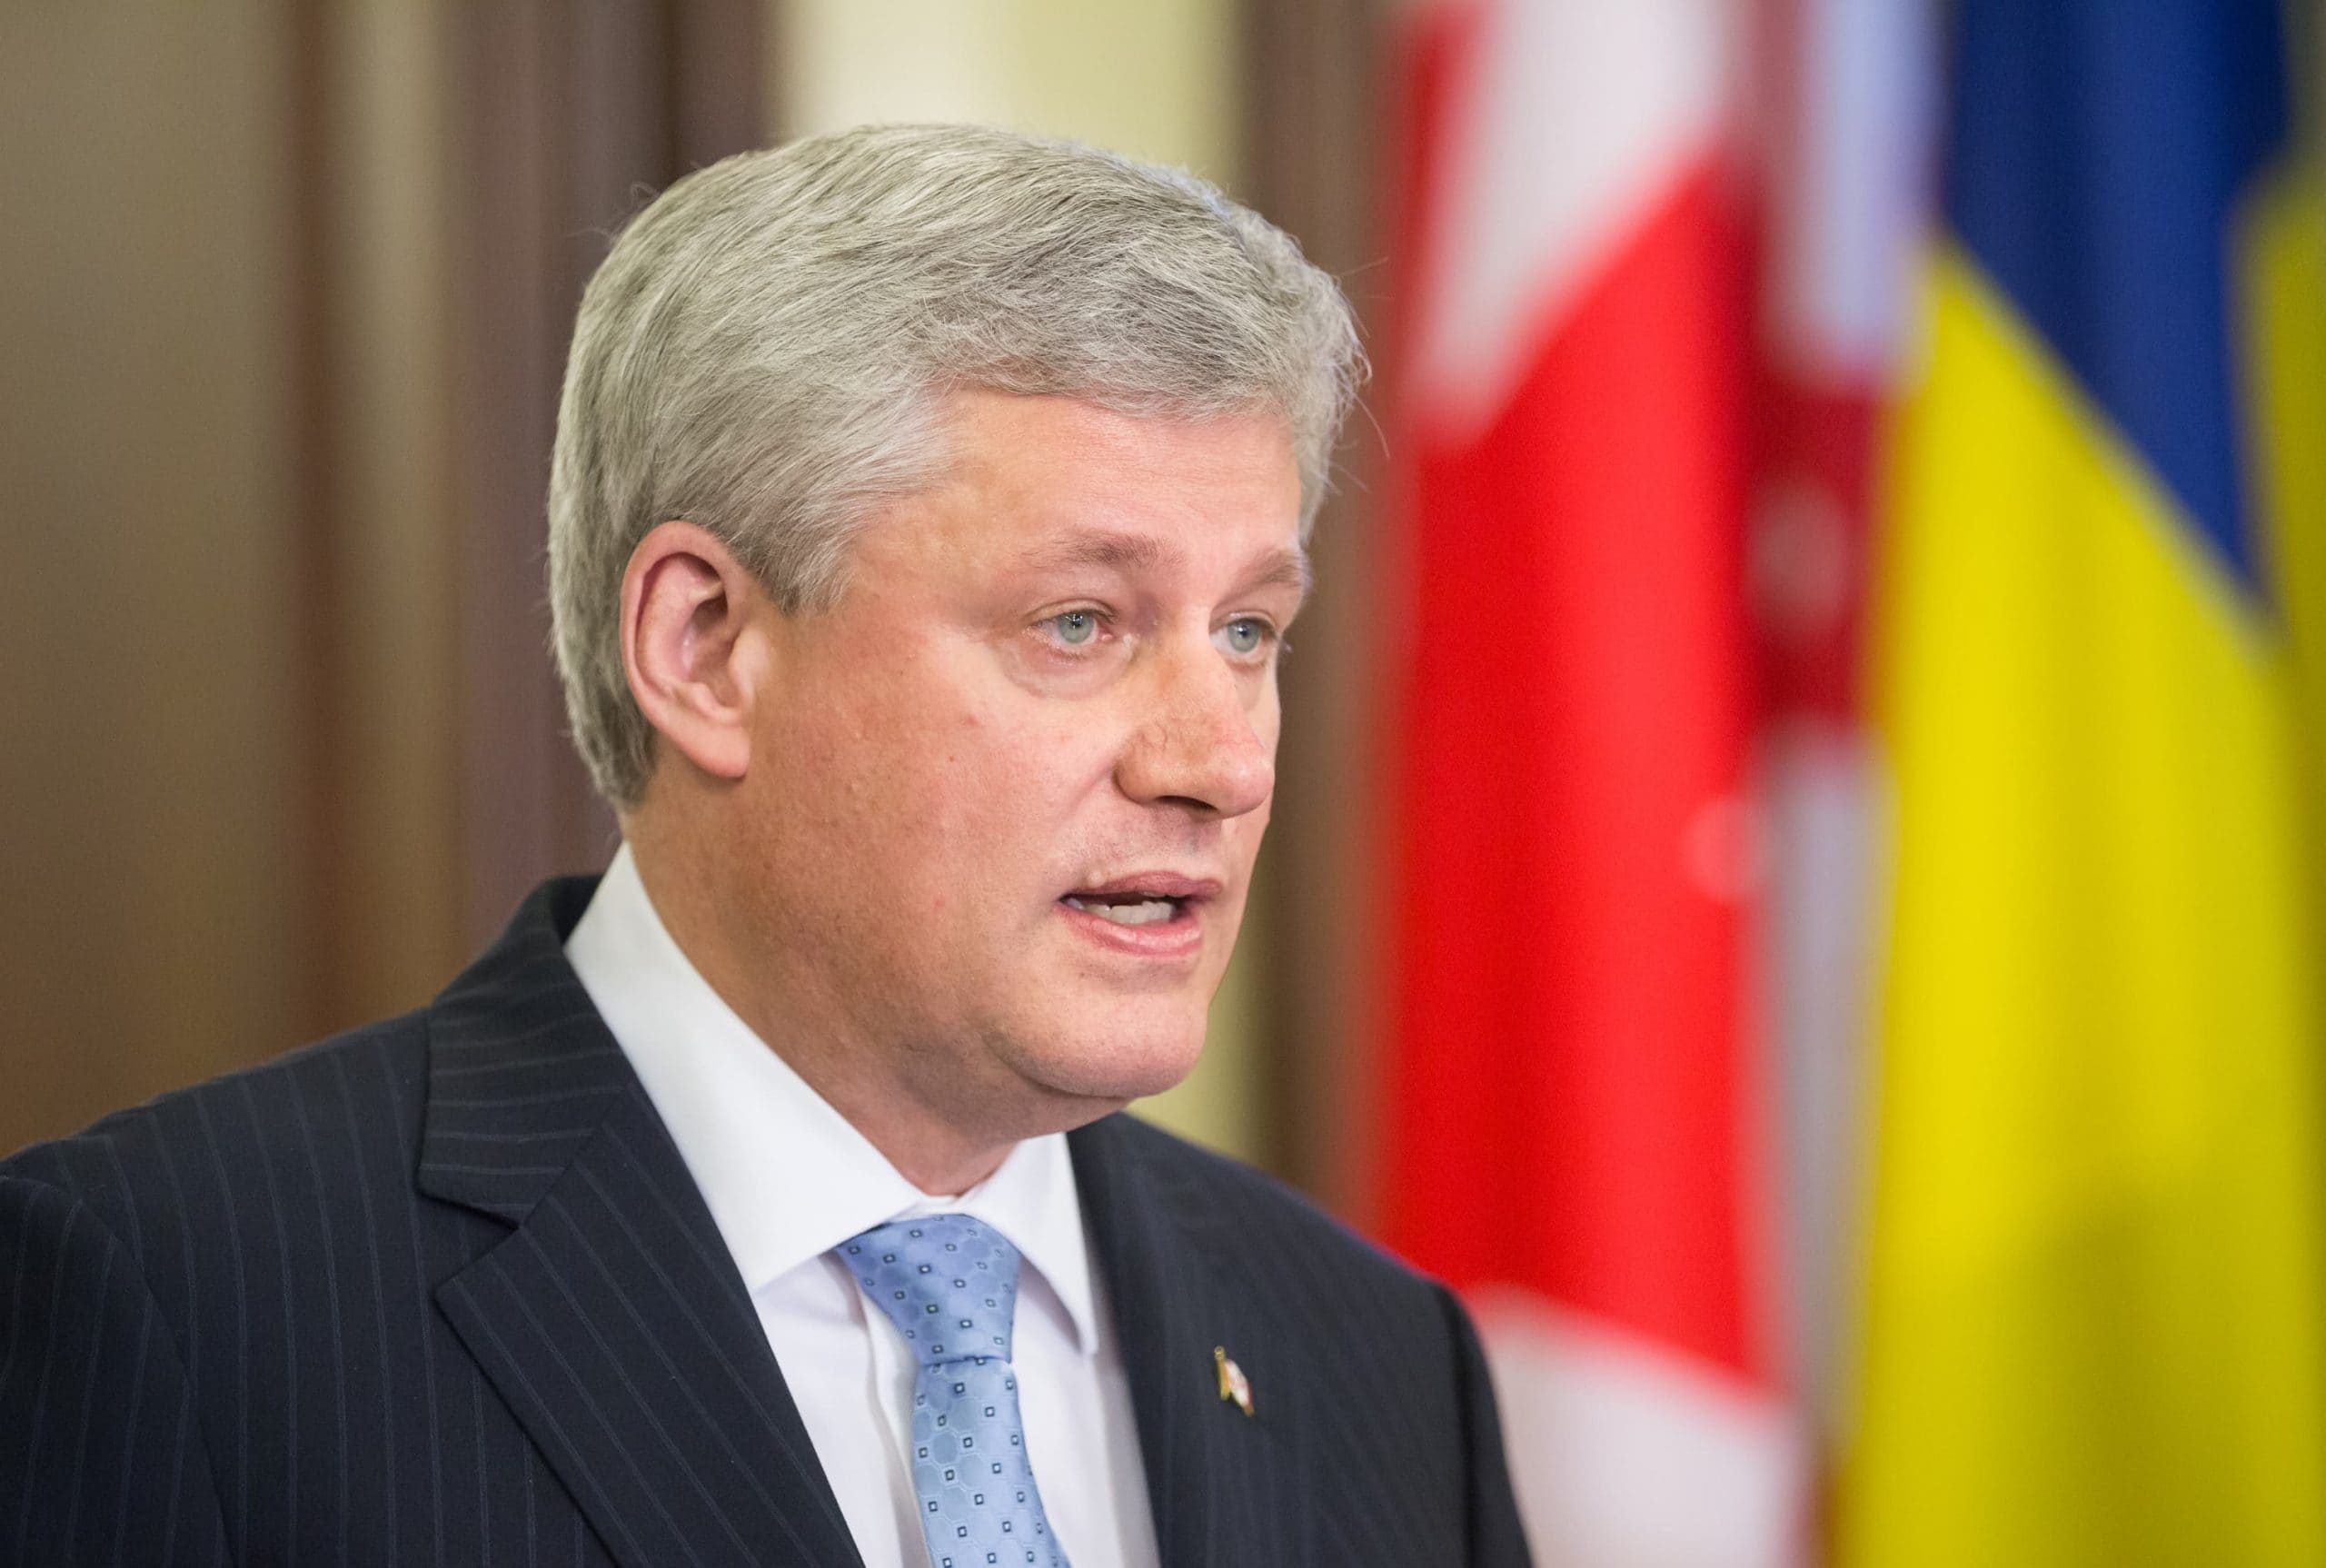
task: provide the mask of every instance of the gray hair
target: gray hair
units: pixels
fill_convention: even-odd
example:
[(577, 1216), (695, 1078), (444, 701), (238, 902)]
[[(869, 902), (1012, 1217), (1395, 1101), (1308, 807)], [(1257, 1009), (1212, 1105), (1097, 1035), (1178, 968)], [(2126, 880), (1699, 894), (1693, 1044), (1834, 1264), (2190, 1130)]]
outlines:
[(1304, 534), (1323, 496), (1339, 426), (1365, 369), (1349, 308), (1331, 277), (1304, 260), (1292, 239), (1198, 178), (1084, 145), (970, 126), (862, 128), (728, 158), (677, 182), (629, 225), (585, 291), (567, 365), (551, 479), (549, 557), (555, 651), (574, 740), (601, 792), (618, 807), (636, 804), (652, 769), (652, 732), (628, 688), (618, 637), (620, 583), (636, 544), (660, 521), (683, 517), (720, 537), (790, 614), (828, 608), (842, 592), (854, 531), (876, 506), (936, 483), (943, 462), (942, 398), (953, 388), (1069, 396), (1129, 413), (1194, 421), (1264, 411), (1287, 421), (1301, 472)]

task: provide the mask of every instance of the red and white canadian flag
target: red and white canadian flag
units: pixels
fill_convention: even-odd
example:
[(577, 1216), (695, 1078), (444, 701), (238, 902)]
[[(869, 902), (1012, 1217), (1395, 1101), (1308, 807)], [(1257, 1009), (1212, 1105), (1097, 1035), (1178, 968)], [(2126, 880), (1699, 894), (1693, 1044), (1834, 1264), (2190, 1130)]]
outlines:
[(1804, 1448), (1777, 1370), (1772, 1189), (1748, 785), (1757, 693), (1745, 580), (1754, 303), (1735, 134), (1744, 37), (1741, 7), (1716, 0), (1473, 0), (1417, 14), (1410, 35), (1402, 313), (1387, 352), (1397, 551), (1389, 664), (1399, 679), (1388, 780), (1392, 958), (1378, 1220), (1389, 1244), (1464, 1291), (1487, 1339), (1528, 1533), (1544, 1564), (1765, 1565), (1798, 1562), (1804, 1543)]

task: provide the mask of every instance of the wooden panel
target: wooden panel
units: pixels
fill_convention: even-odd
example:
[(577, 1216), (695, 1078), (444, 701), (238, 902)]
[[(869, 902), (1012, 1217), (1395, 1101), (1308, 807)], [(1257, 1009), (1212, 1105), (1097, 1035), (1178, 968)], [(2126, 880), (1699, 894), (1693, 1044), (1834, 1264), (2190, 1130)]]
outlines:
[(10, 825), (0, 878), (0, 1149), (79, 1125), (106, 1108), (277, 1052), (319, 1032), (423, 1000), (539, 877), (602, 862), (613, 831), (570, 751), (546, 646), (543, 493), (557, 391), (574, 301), (621, 216), (679, 173), (750, 142), (762, 117), (757, 0), (631, 0), (574, 8), (541, 0), (215, 0), (204, 5), (0, 6), (0, 471), (13, 595), (0, 645), (12, 680), (0, 719), (0, 809)]
[(297, 851), (287, 516), (283, 241), (289, 206), (280, 148), (283, 38), (272, 5), (222, 0), (205, 6), (0, 5), (0, 493), (5, 499), (8, 613), (0, 617), (0, 666), (9, 672), (0, 722), (0, 818), (6, 821), (0, 921), (0, 1148), (80, 1124), (108, 1107), (280, 1048), (293, 1037), (296, 911), (286, 867)]
[[(1360, 409), (1347, 433), (1337, 491), (1320, 517), (1312, 548), (1318, 586), (1292, 638), (1296, 651), (1287, 662), (1278, 795), (1258, 893), (1262, 938), (1271, 955), (1267, 1050), (1267, 1158), (1270, 1167), (1338, 1206), (1364, 1189), (1358, 1165), (1367, 1146), (1374, 968), (1364, 960), (1375, 936), (1367, 918), (1374, 877), (1374, 727), (1377, 531), (1373, 502), (1382, 476), (1377, 429)], [(1246, 0), (1245, 198), (1301, 242), (1306, 254), (1343, 281), (1377, 354), (1387, 317), (1386, 226), (1379, 213), (1387, 11), (1375, 0)]]

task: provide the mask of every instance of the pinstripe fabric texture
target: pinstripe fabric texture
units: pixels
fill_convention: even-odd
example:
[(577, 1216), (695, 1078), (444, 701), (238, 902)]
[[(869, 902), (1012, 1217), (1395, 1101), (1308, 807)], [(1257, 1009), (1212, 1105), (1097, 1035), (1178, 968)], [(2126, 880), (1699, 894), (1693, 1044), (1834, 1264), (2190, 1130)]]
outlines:
[[(499, 943), (429, 1008), (162, 1099), (0, 1163), (0, 1563), (567, 1565), (854, 1564), (860, 1562), (733, 1264), (651, 1106), (562, 956), (591, 885), (577, 878), (536, 892)], [(1526, 1562), (1476, 1341), (1453, 1298), (1357, 1242), (1267, 1179), (1118, 1116), (1069, 1138), (1100, 1269), (1126, 1355), (1165, 1564), (1514, 1565)], [(1218, 1398), (1216, 1345), (1250, 1374), (1256, 1417)]]

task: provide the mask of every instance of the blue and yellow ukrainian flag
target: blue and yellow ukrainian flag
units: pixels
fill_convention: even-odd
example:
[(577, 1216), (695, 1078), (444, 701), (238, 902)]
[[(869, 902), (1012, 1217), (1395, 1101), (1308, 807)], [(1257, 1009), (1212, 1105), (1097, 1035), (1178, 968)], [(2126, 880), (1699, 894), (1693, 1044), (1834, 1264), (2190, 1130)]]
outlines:
[(1943, 231), (1925, 270), (1921, 376), (1896, 432), (1878, 614), (1878, 719), (1894, 786), (1874, 1169), (1856, 1398), (1839, 1475), (1838, 1558), (1844, 1565), (2326, 1564), (2326, 992), (2319, 641), (2326, 561), (2326, 243), (2316, 167), (2298, 166), (2281, 15), (2266, 0), (1966, 0), (1953, 7)]

